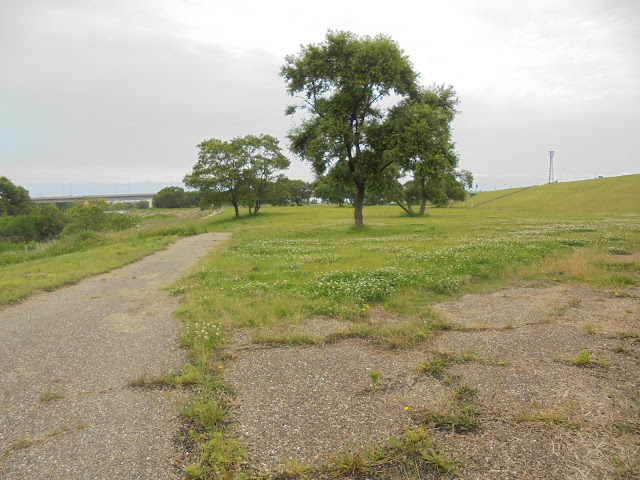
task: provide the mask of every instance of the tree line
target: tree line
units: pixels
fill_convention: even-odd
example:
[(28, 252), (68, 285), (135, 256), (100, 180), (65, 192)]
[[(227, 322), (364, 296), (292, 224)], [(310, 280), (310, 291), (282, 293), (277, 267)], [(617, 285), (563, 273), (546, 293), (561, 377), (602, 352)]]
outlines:
[[(324, 43), (303, 46), (298, 54), (287, 56), (280, 72), (286, 83), (286, 91), (295, 101), (285, 112), (299, 120), (288, 133), (291, 151), (310, 164), (317, 178), (312, 189), (313, 195), (343, 205), (347, 200), (353, 205), (355, 226), (363, 226), (363, 206), (371, 203), (394, 202), (410, 215), (423, 215), (428, 201), (440, 206), (452, 199), (464, 199), (464, 188), (471, 188), (473, 178), (470, 172), (456, 170), (459, 161), (452, 138), (451, 124), (457, 113), (458, 99), (453, 87), (444, 85), (422, 86), (408, 58), (391, 38), (383, 35), (359, 37), (349, 32), (328, 31)], [(215, 205), (225, 203), (233, 205), (237, 218), (240, 206), (248, 206), (250, 214), (256, 214), (267, 197), (270, 187), (278, 188), (278, 172), (288, 167), (290, 161), (283, 155), (276, 139), (268, 135), (248, 135), (230, 140), (208, 139), (199, 144), (198, 161), (184, 179), (186, 185), (199, 190), (201, 203)]]

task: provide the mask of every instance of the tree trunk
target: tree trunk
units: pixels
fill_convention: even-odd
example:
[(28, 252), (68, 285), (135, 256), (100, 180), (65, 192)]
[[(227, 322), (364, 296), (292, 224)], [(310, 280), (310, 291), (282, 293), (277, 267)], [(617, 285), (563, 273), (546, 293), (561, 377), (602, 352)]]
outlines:
[(427, 196), (426, 193), (423, 193), (420, 208), (418, 214), (419, 216), (423, 216), (425, 212), (427, 200)]
[(360, 179), (356, 179), (355, 181), (357, 189), (356, 197), (354, 203), (354, 215), (355, 223), (356, 227), (363, 227), (363, 208), (365, 196), (365, 184), (364, 180)]
[(238, 203), (236, 201), (232, 201), (232, 204), (235, 210), (235, 217), (238, 218), (239, 218), (240, 215), (239, 214)]
[(257, 214), (261, 207), (261, 200), (259, 199), (257, 199), (255, 203), (254, 210), (254, 215)]
[(424, 215), (427, 201), (427, 183), (425, 179), (421, 179), (421, 194), (422, 192), (421, 205), (418, 213), (419, 217)]
[(406, 208), (402, 203), (401, 200), (396, 200), (396, 204), (405, 211), (408, 215), (413, 216), (414, 214), (411, 204), (409, 199), (405, 199), (405, 200), (407, 204)]

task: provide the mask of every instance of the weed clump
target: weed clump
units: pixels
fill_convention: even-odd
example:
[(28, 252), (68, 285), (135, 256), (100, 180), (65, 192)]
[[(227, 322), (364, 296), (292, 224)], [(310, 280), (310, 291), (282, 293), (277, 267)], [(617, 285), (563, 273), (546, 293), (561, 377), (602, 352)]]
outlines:
[(582, 367), (588, 367), (592, 366), (592, 362), (591, 360), (589, 351), (585, 350), (581, 350), (576, 357), (571, 360), (574, 365)]
[(377, 385), (379, 381), (379, 374), (376, 370), (371, 370), (368, 375), (371, 383), (371, 388), (373, 393), (375, 393)]
[[(455, 475), (460, 467), (460, 461), (449, 454), (438, 443), (430, 430), (422, 426), (415, 428), (408, 428), (401, 436), (389, 436), (388, 446), (384, 448), (375, 446), (360, 450), (348, 449), (339, 452), (330, 459), (327, 469), (318, 470), (318, 477), (325, 478), (321, 473), (325, 473), (331, 478), (358, 477), (362, 476), (380, 478), (387, 478), (388, 471), (400, 471), (402, 478), (423, 478), (434, 474), (444, 474)], [(309, 471), (305, 470), (304, 474), (307, 475)]]
[(444, 411), (438, 411), (428, 410), (423, 413), (422, 418), (422, 423), (435, 429), (451, 431), (457, 433), (467, 433), (476, 430), (479, 426), (479, 420), (483, 413), (472, 404), (477, 391), (474, 389), (464, 385), (454, 389), (450, 399), (444, 406)]
[(64, 398), (65, 397), (61, 393), (50, 390), (45, 390), (40, 396), (39, 398), (41, 402), (48, 402)]

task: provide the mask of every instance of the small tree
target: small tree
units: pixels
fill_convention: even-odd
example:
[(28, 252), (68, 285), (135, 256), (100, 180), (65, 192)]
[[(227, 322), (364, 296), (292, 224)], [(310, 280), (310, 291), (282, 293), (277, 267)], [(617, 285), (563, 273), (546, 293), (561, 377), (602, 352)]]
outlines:
[(246, 187), (244, 175), (244, 171), (248, 162), (242, 148), (241, 139), (236, 138), (227, 143), (217, 139), (211, 139), (203, 141), (197, 146), (199, 150), (198, 161), (194, 166), (192, 172), (184, 177), (184, 183), (189, 186), (200, 190), (202, 201), (214, 204), (229, 203), (234, 207), (236, 218), (239, 217), (239, 204), (245, 192)]
[(293, 180), (288, 178), (284, 175), (279, 175), (275, 182), (270, 183), (265, 201), (273, 205), (285, 206), (294, 204), (300, 206), (308, 203), (312, 190), (311, 184), (300, 180)]
[(38, 207), (38, 212), (40, 232), (42, 236), (58, 235), (64, 228), (67, 221), (64, 214), (56, 205), (48, 204), (43, 204)]
[(297, 206), (308, 205), (311, 196), (313, 191), (311, 184), (302, 180), (294, 179), (289, 181), (289, 185), (290, 197), (291, 201), (297, 205)]
[(77, 203), (67, 210), (67, 215), (69, 222), (64, 229), (69, 232), (88, 231), (123, 230), (132, 227), (138, 222), (138, 218), (134, 215), (130, 213), (125, 213), (109, 212), (111, 207), (104, 199), (97, 199), (82, 203)]
[(170, 187), (166, 187), (160, 190), (153, 198), (152, 202), (154, 207), (161, 208), (181, 208), (184, 203), (183, 199), (184, 195), (184, 190), (179, 187), (172, 186)]
[(253, 136), (249, 135), (245, 137), (237, 137), (228, 142), (215, 139), (206, 140), (199, 144), (199, 158), (191, 173), (185, 176), (184, 183), (189, 186), (200, 190), (201, 202), (211, 205), (229, 203), (234, 207), (236, 218), (239, 217), (239, 206), (246, 205), (256, 213), (260, 209), (268, 185), (277, 171), (287, 167), (290, 163), (281, 152), (277, 139), (268, 135)]
[(460, 172), (458, 172), (458, 177), (462, 184), (464, 188), (468, 191), (472, 190), (474, 180), (473, 175), (470, 171), (466, 170), (460, 170)]
[(316, 180), (313, 183), (313, 194), (327, 203), (334, 203), (342, 208), (347, 200), (352, 204), (356, 194), (355, 186), (346, 179), (340, 173), (339, 168), (336, 167), (324, 175), (317, 176)]
[(455, 117), (458, 100), (455, 92), (452, 87), (434, 86), (427, 89), (421, 89), (417, 94), (394, 107), (387, 122), (378, 128), (386, 130), (386, 135), (378, 136), (386, 143), (384, 146), (387, 157), (394, 160), (402, 175), (409, 175), (414, 179), (399, 190), (395, 190), (401, 194), (395, 200), (402, 209), (413, 215), (412, 205), (420, 204), (418, 215), (424, 215), (427, 202), (434, 193), (439, 199), (436, 203), (443, 201), (444, 183), (447, 177), (452, 175), (459, 161), (451, 134), (451, 123)]
[(254, 214), (258, 213), (260, 209), (270, 183), (274, 180), (276, 172), (286, 169), (290, 165), (290, 161), (283, 155), (279, 146), (279, 141), (275, 138), (269, 135), (260, 135), (259, 137), (248, 135), (244, 139), (249, 161), (249, 168), (247, 171), (247, 178), (249, 190), (249, 199), (253, 202)]

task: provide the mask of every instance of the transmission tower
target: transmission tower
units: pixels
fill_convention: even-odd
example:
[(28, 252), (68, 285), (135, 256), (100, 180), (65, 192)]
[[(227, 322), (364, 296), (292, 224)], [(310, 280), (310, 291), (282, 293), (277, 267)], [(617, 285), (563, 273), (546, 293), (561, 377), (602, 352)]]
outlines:
[(553, 183), (554, 181), (554, 171), (553, 160), (555, 155), (555, 151), (551, 150), (548, 152), (549, 158), (549, 176), (548, 183)]

